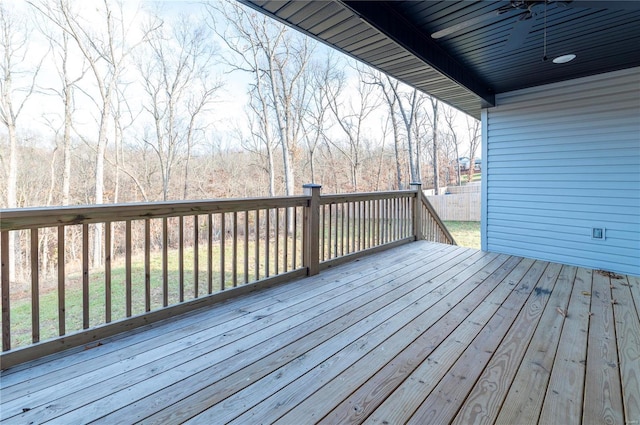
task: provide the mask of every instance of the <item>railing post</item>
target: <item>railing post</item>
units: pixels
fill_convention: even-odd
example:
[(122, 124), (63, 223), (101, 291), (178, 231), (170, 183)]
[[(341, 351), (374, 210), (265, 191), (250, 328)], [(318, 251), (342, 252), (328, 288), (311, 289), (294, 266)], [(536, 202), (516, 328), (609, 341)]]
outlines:
[(321, 185), (315, 184), (303, 184), (304, 191), (304, 195), (311, 196), (308, 206), (304, 209), (303, 231), (304, 235), (303, 252), (303, 264), (307, 269), (307, 275), (312, 276), (319, 273), (319, 217), (320, 199)]
[(413, 211), (413, 232), (416, 240), (423, 240), (424, 238), (422, 227), (422, 205), (423, 201), (422, 200), (423, 194), (420, 182), (413, 182), (409, 184), (416, 193), (414, 200)]

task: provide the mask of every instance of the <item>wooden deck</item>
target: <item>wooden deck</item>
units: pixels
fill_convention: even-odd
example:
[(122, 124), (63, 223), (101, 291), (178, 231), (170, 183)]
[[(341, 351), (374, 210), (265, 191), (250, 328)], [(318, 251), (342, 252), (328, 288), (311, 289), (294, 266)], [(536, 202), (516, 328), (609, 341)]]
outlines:
[(263, 290), (198, 311), (87, 346), (11, 368), (1, 375), (1, 417), (5, 423), (159, 423), (270, 423), (295, 424), (320, 423), (443, 424), (447, 423), (640, 424), (640, 278), (610, 275), (592, 270), (426, 242), (417, 242), (331, 269), (317, 276)]

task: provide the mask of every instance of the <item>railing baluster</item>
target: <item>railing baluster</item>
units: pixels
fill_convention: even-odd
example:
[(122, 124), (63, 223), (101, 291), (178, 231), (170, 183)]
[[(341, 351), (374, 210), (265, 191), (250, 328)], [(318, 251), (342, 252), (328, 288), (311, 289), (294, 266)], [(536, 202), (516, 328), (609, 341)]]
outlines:
[(399, 201), (397, 197), (395, 197), (392, 201), (392, 208), (394, 228), (393, 235), (393, 241), (397, 240), (399, 238), (400, 230), (400, 222), (399, 205)]
[(333, 258), (332, 251), (332, 232), (333, 228), (332, 223), (332, 205), (330, 204), (326, 206), (328, 207), (328, 238), (327, 242), (328, 254), (328, 259)]
[(401, 236), (405, 237), (409, 236), (410, 220), (409, 198), (403, 198), (402, 202), (403, 206), (404, 217), (403, 224), (404, 222), (403, 231), (403, 235)]
[(381, 221), (380, 218), (380, 200), (376, 200), (375, 202), (374, 200), (375, 218), (376, 216), (375, 229), (376, 235), (375, 242), (376, 240), (376, 245), (381, 245), (380, 230)]
[(247, 210), (244, 215), (245, 219), (244, 236), (244, 284), (248, 283), (249, 275), (249, 216), (249, 211)]
[(338, 202), (333, 204), (335, 221), (334, 226), (334, 242), (333, 246), (334, 250), (334, 258), (340, 257), (340, 215), (339, 206)]
[(366, 200), (364, 204), (365, 204), (365, 213), (366, 233), (365, 231), (366, 239), (366, 247), (367, 249), (372, 247), (371, 234), (371, 202), (370, 200)]
[(366, 229), (366, 201), (362, 201), (360, 202), (361, 220), (362, 236), (361, 238), (362, 242), (361, 246), (361, 250), (367, 249), (366, 244), (367, 240)]
[(289, 261), (288, 250), (290, 242), (289, 232), (290, 220), (289, 221), (290, 208), (286, 208), (284, 212), (285, 225), (283, 231), (285, 237), (284, 240), (285, 241), (284, 246), (284, 272), (287, 272), (289, 269)]
[(384, 234), (384, 242), (386, 243), (390, 242), (391, 221), (390, 218), (390, 199), (385, 199), (383, 200), (384, 210), (384, 226), (383, 230)]
[(361, 233), (359, 250), (366, 250), (366, 218), (365, 214), (366, 206), (366, 201), (359, 201), (360, 219), (360, 225)]
[(344, 203), (339, 204), (341, 220), (340, 241), (340, 255), (343, 256), (344, 254), (345, 232), (344, 233), (345, 224)]
[(144, 250), (145, 286), (145, 311), (148, 312), (151, 310), (151, 279), (150, 256), (150, 220), (145, 218), (144, 225)]
[(224, 290), (226, 286), (225, 277), (226, 272), (225, 261), (225, 253), (226, 231), (226, 226), (225, 213), (221, 213), (220, 216), (220, 290)]
[(396, 202), (396, 209), (397, 221), (396, 219), (397, 227), (396, 240), (401, 239), (403, 234), (404, 219), (403, 206), (402, 199), (400, 198), (395, 198)]
[(198, 231), (199, 223), (199, 219), (198, 215), (193, 215), (193, 225), (194, 229), (193, 238), (194, 236), (193, 245), (193, 271), (194, 275), (193, 279), (194, 289), (194, 298), (199, 298), (199, 229)]
[(346, 203), (345, 201), (346, 219), (347, 225), (345, 233), (346, 252), (347, 254), (351, 252), (350, 247), (350, 236), (351, 222), (350, 203), (348, 200)]
[(357, 202), (353, 201), (350, 206), (352, 211), (352, 221), (353, 219), (352, 228), (352, 243), (351, 252), (355, 252), (356, 250), (356, 240), (357, 226), (356, 207), (356, 203)]
[(395, 240), (397, 240), (401, 238), (402, 230), (402, 215), (401, 211), (402, 207), (400, 199), (396, 197), (395, 199), (395, 203), (396, 225), (396, 231)]
[(83, 329), (88, 329), (89, 325), (89, 237), (88, 224), (82, 224), (82, 269), (83, 273), (82, 282), (82, 301), (83, 309), (82, 313), (83, 319)]
[(259, 264), (260, 266), (259, 257), (260, 233), (259, 221), (260, 223), (260, 210), (255, 210), (255, 245), (254, 243), (255, 256), (254, 260), (255, 264), (255, 281), (259, 280), (260, 276)]
[(32, 340), (33, 344), (39, 342), (40, 338), (40, 310), (39, 303), (40, 299), (39, 290), (39, 245), (38, 228), (32, 228), (30, 231), (31, 271), (31, 296)]
[(163, 217), (162, 220), (162, 285), (163, 307), (166, 307), (168, 304), (168, 241), (168, 221), (167, 217)]
[(126, 270), (126, 287), (125, 292), (126, 302), (125, 300), (126, 308), (126, 317), (132, 317), (132, 249), (131, 220), (126, 220), (125, 240)]
[(365, 203), (365, 216), (367, 227), (366, 238), (367, 236), (367, 248), (371, 248), (372, 244), (371, 237), (371, 202), (372, 201), (368, 200)]
[(238, 215), (235, 210), (233, 213), (233, 235), (232, 258), (232, 281), (233, 287), (237, 287), (237, 262), (238, 240)]
[(10, 255), (9, 248), (9, 231), (4, 231), (0, 233), (0, 247), (1, 253), (0, 266), (2, 274), (1, 280), (2, 288), (1, 292), (2, 310), (2, 350), (7, 351), (11, 349), (11, 345), (10, 296), (10, 274), (9, 259)]
[(361, 205), (361, 201), (357, 200), (354, 204), (354, 208), (356, 221), (355, 223), (356, 231), (356, 246), (353, 252), (357, 252), (361, 250), (362, 234), (362, 224)]
[(65, 335), (66, 331), (65, 312), (65, 226), (58, 226), (58, 241), (57, 245), (58, 253), (57, 257), (58, 261), (58, 316), (58, 335), (60, 336)]
[(270, 209), (265, 209), (265, 277), (270, 277)]
[(325, 232), (326, 226), (326, 205), (319, 205), (320, 223), (320, 260), (326, 260), (325, 248), (326, 240)]
[(293, 255), (292, 270), (298, 269), (297, 256), (297, 250), (298, 228), (298, 208), (294, 206), (293, 211), (293, 245), (292, 249), (293, 251)]
[(208, 230), (207, 235), (207, 286), (208, 294), (213, 294), (213, 216), (210, 212), (207, 216), (207, 226)]
[(402, 238), (404, 233), (404, 210), (403, 199), (401, 198), (396, 198), (397, 218), (397, 232), (396, 239), (398, 240)]
[(178, 257), (179, 279), (179, 301), (184, 303), (184, 217), (180, 215), (179, 220), (179, 240)]
[(112, 319), (112, 269), (111, 246), (112, 242), (111, 240), (112, 226), (111, 222), (105, 222), (105, 227), (105, 266), (105, 322), (110, 323)]
[(274, 237), (275, 235), (275, 274), (278, 275), (279, 273), (280, 251), (279, 253), (280, 225), (280, 208), (275, 208), (275, 220), (276, 218)]
[(386, 202), (387, 210), (386, 215), (386, 219), (387, 225), (386, 234), (387, 242), (391, 242), (393, 238), (393, 228), (394, 224), (393, 217), (393, 200), (391, 199), (387, 199)]

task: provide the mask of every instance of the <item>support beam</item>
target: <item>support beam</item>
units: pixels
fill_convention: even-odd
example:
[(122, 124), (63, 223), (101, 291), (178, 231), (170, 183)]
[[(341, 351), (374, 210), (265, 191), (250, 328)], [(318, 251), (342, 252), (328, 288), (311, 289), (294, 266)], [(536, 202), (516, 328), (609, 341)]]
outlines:
[(309, 204), (304, 210), (304, 214), (303, 231), (304, 235), (303, 248), (303, 264), (307, 269), (307, 275), (312, 276), (319, 273), (319, 219), (320, 197), (321, 185), (315, 184), (305, 184), (303, 187), (305, 196), (310, 196)]
[(413, 215), (412, 219), (413, 223), (413, 232), (416, 240), (424, 240), (424, 236), (422, 230), (422, 211), (423, 197), (422, 186), (420, 182), (413, 182), (409, 184), (416, 193), (413, 204)]
[(385, 2), (379, 1), (359, 1), (340, 1), (344, 5), (358, 15), (362, 21), (381, 32), (422, 61), (459, 85), (474, 93), (481, 99), (483, 107), (495, 106), (495, 96), (488, 86), (481, 81), (468, 69), (454, 59), (432, 39), (417, 28)]

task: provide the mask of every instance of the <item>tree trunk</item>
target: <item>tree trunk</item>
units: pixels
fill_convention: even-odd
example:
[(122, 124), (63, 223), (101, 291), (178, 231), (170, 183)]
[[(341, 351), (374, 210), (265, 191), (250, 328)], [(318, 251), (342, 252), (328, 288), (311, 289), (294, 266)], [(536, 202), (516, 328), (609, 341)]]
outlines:
[(434, 115), (433, 122), (433, 161), (434, 183), (434, 194), (437, 195), (439, 194), (439, 187), (440, 183), (439, 178), (438, 151), (439, 150), (438, 143), (438, 117), (439, 101), (432, 97), (431, 99), (432, 107)]
[(397, 186), (398, 190), (403, 190), (402, 173), (401, 161), (400, 150), (400, 138), (398, 125), (397, 120), (395, 116), (395, 108), (391, 108), (391, 117), (393, 130), (395, 162), (396, 168)]
[[(107, 130), (108, 120), (110, 116), (110, 95), (108, 94), (104, 101), (99, 130), (98, 143), (96, 151), (95, 176), (95, 195), (94, 204), (99, 205), (104, 204), (104, 168), (107, 139)], [(102, 238), (103, 230), (103, 225), (97, 222), (94, 226), (93, 238), (92, 265), (97, 268), (103, 264)]]
[(63, 44), (63, 76), (64, 86), (63, 90), (64, 114), (63, 145), (63, 165), (62, 188), (62, 205), (70, 205), (71, 157), (71, 137), (72, 119), (73, 97), (73, 88), (69, 79), (67, 71), (68, 47), (68, 35), (62, 30)]
[(456, 163), (455, 161), (456, 167), (456, 182), (457, 186), (461, 186), (461, 178), (460, 167), (458, 162), (459, 154), (459, 147), (457, 142), (456, 141), (455, 147), (455, 151)]
[[(7, 208), (17, 208), (17, 140), (15, 124), (12, 120), (8, 125), (9, 141), (10, 146), (9, 159), (9, 166), (7, 182)], [(16, 277), (16, 256), (18, 253), (19, 245), (19, 241), (17, 237), (17, 232), (9, 232), (9, 277), (10, 281), (15, 281)]]

